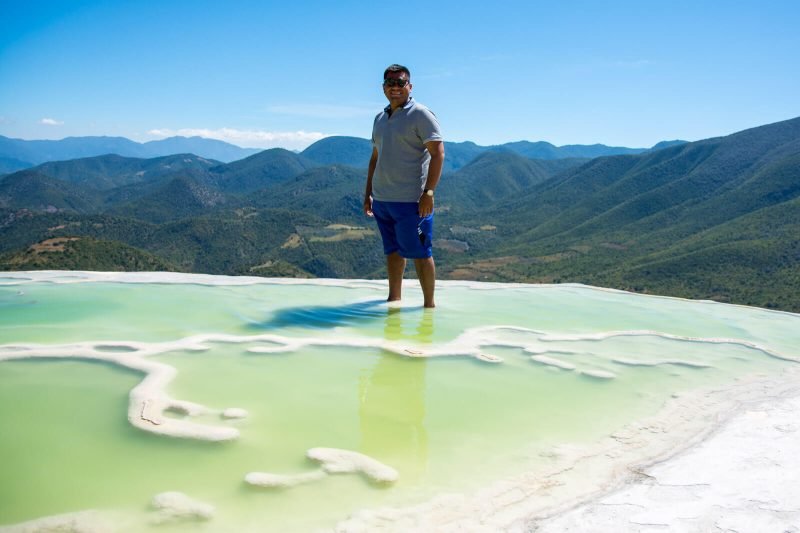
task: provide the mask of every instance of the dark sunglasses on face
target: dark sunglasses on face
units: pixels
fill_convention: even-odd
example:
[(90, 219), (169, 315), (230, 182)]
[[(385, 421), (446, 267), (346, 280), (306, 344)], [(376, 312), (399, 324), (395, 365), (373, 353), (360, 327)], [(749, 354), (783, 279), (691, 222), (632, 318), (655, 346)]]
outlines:
[(384, 86), (389, 87), (398, 87), (402, 88), (409, 84), (409, 80), (405, 79), (393, 78), (385, 78), (383, 84)]

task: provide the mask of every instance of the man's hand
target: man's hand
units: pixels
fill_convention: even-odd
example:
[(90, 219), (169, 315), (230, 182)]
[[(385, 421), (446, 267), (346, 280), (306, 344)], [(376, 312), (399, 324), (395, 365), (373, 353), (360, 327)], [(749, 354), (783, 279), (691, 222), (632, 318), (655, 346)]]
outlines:
[(434, 203), (434, 197), (423, 194), (420, 199), (418, 205), (418, 212), (419, 216), (424, 217), (429, 215), (433, 213)]
[(377, 164), (379, 154), (377, 149), (374, 145), (372, 151), (368, 169), (365, 193), (363, 205), (363, 210), (366, 216), (373, 217), (372, 204), (372, 180)]
[[(432, 190), (435, 189), (440, 179), (444, 161), (445, 154), (443, 141), (430, 141), (425, 143), (426, 148), (430, 154), (431, 157), (429, 165), (427, 178), (424, 184), (424, 188)], [(432, 214), (434, 209), (434, 197), (423, 194), (418, 202), (419, 215), (424, 217)]]

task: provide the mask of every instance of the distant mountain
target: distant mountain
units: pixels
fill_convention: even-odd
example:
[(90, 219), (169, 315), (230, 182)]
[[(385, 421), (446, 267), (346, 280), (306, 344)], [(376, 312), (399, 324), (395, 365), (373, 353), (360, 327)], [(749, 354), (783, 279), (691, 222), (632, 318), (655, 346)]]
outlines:
[(684, 144), (636, 156), (618, 156), (594, 159), (556, 181), (517, 197), (513, 205), (506, 206), (496, 215), (510, 220), (518, 208), (530, 213), (527, 220), (530, 227), (518, 240), (540, 239), (552, 235), (562, 244), (566, 236), (617, 232), (631, 224), (639, 234), (682, 227), (681, 219), (689, 223), (684, 233), (689, 234), (751, 211), (793, 198), (800, 193), (800, 119), (795, 119), (737, 133), (733, 135)]
[[(150, 202), (137, 210), (148, 213), (159, 221), (176, 218), (179, 213), (187, 214), (195, 211), (187, 210), (186, 205), (194, 205), (178, 195), (151, 196), (161, 187), (175, 179), (185, 179), (206, 187), (215, 180), (210, 170), (221, 165), (218, 161), (213, 161), (189, 154), (183, 154), (149, 159), (130, 158), (114, 155), (108, 155), (64, 161), (50, 162), (0, 178), (0, 206), (33, 209), (38, 211), (51, 210), (73, 211), (80, 213), (116, 212), (119, 205), (130, 204), (125, 212), (135, 217), (133, 207), (141, 201)], [(157, 217), (153, 214), (159, 209), (165, 209), (165, 215)], [(170, 198), (174, 205), (168, 208), (165, 204)], [(215, 189), (212, 194), (220, 194)], [(166, 189), (161, 192), (172, 192)]]
[[(258, 153), (263, 150), (243, 148), (222, 141), (199, 137), (172, 137), (160, 140), (140, 143), (121, 137), (70, 137), (59, 140), (23, 140), (0, 136), (0, 174), (13, 172), (51, 161), (62, 161), (113, 154), (124, 157), (137, 158), (152, 158), (180, 154), (190, 154), (227, 163), (240, 160)], [(509, 151), (534, 159), (589, 158), (610, 155), (640, 153), (648, 150), (641, 148), (610, 147), (603, 145), (570, 145), (558, 147), (546, 142), (519, 141), (496, 146), (480, 146), (470, 142), (445, 142), (447, 154), (445, 165), (445, 172), (457, 170), (485, 151)], [(333, 165), (345, 165), (366, 169), (372, 150), (371, 142), (367, 139), (342, 136), (331, 136), (316, 142), (300, 153), (306, 160), (318, 166)], [(684, 141), (664, 141), (649, 150), (664, 148)]]
[(13, 158), (4, 157), (0, 157), (0, 176), (6, 174), (11, 173), (28, 168), (32, 166), (30, 163)]
[(451, 172), (460, 169), (472, 161), (481, 154), (485, 152), (487, 148), (476, 144), (471, 141), (457, 143), (451, 142), (445, 142), (445, 161), (444, 172)]
[[(485, 152), (468, 165), (443, 177), (437, 193), (439, 206), (462, 213), (472, 212), (476, 207), (483, 207), (514, 195), (565, 170), (579, 165), (586, 160), (567, 159), (548, 161), (534, 161), (513, 153)], [(314, 214), (332, 220), (354, 224), (365, 221), (363, 213), (363, 196), (365, 177), (362, 169), (341, 165), (332, 165), (312, 168), (293, 177), (247, 195), (245, 204), (265, 208), (283, 208)]]
[(243, 158), (261, 151), (257, 149), (246, 149), (221, 141), (196, 137), (175, 137), (144, 143), (138, 143), (122, 137), (70, 137), (59, 140), (28, 140), (16, 139), (0, 136), (0, 158), (17, 160), (29, 167), (50, 161), (62, 161), (111, 154), (127, 157), (142, 158), (150, 158), (183, 153), (189, 153), (210, 159), (228, 162)]
[(84, 213), (89, 213), (99, 208), (101, 202), (98, 193), (48, 176), (35, 170), (25, 170), (7, 176), (0, 181), (0, 207), (18, 209), (28, 209), (45, 212), (49, 211), (66, 210)]
[(332, 221), (351, 223), (364, 222), (363, 205), (364, 175), (362, 171), (352, 167), (335, 165), (310, 169), (273, 187), (248, 195), (247, 204), (255, 207), (266, 208), (282, 208), (299, 212), (310, 213)]
[[(300, 155), (283, 149), (270, 149), (227, 165), (190, 154), (183, 154), (146, 159), (108, 155), (64, 161), (50, 162), (0, 178), (0, 191), (8, 190), (4, 198), (0, 196), (0, 206), (41, 209), (42, 204), (77, 212), (100, 212), (123, 213), (133, 217), (137, 213), (146, 219), (161, 222), (193, 214), (204, 208), (225, 204), (224, 193), (241, 194), (269, 187), (302, 173), (315, 165)], [(77, 194), (94, 199), (91, 204), (63, 199), (57, 200), (59, 191), (71, 195)], [(9, 191), (19, 191), (26, 179), (33, 179), (27, 186), (27, 195), (13, 194)], [(43, 204), (45, 197), (51, 202)], [(35, 187), (39, 193), (32, 194)]]
[(301, 155), (321, 166), (328, 165), (347, 165), (359, 168), (366, 168), (372, 153), (372, 144), (370, 140), (355, 137), (337, 136), (324, 138), (314, 143), (301, 152)]
[(236, 161), (258, 153), (263, 150), (252, 148), (242, 148), (223, 141), (199, 137), (184, 137), (176, 136), (155, 141), (150, 141), (143, 144), (149, 153), (144, 157), (151, 157), (166, 156), (176, 154), (195, 154), (204, 158), (227, 162)]
[(317, 165), (302, 155), (280, 148), (275, 148), (260, 152), (244, 159), (225, 165), (221, 165), (212, 169), (220, 189), (224, 191), (238, 193), (245, 193), (265, 188), (293, 177)]
[(540, 142), (518, 141), (490, 147), (489, 150), (509, 150), (528, 158), (537, 159), (582, 158), (592, 158), (612, 155), (637, 154), (647, 151), (647, 149), (639, 148), (611, 147), (602, 144), (586, 145), (568, 145), (557, 147), (547, 142)]
[(145, 196), (111, 208), (105, 211), (112, 215), (134, 218), (156, 223), (160, 223), (195, 216), (202, 216), (211, 208), (221, 206), (227, 203), (228, 199), (225, 194), (211, 187), (202, 184), (188, 176), (177, 176)]
[(146, 157), (146, 152), (142, 145), (128, 139), (120, 137), (70, 137), (60, 140), (30, 140), (14, 139), (0, 136), (0, 157), (13, 158), (33, 166), (49, 161), (58, 161), (109, 154), (114, 154), (132, 157)]
[[(367, 168), (372, 151), (372, 145), (371, 140), (353, 137), (331, 136), (316, 142), (304, 150), (301, 154), (305, 157), (320, 165), (346, 165), (358, 168)], [(445, 142), (446, 154), (444, 172), (449, 172), (459, 169), (471, 161), (476, 157), (489, 149), (470, 142), (455, 143)]]
[[(595, 153), (603, 147), (554, 147), (545, 143), (517, 143), (487, 148), (470, 143), (448, 143), (446, 150), (456, 169), (444, 174), (436, 195), (438, 222), (434, 244), (441, 278), (528, 282), (577, 282), (659, 294), (712, 299), (800, 312), (800, 122), (799, 118), (697, 142), (667, 141), (641, 153), (583, 158), (530, 159), (519, 153)], [(47, 256), (46, 268), (105, 268), (105, 258), (90, 255), (116, 253), (110, 242), (151, 254), (177, 270), (212, 273), (341, 277), (385, 277), (384, 261), (374, 223), (362, 213), (364, 169), (353, 164), (370, 142), (353, 138), (331, 138), (306, 154), (274, 148), (228, 164), (188, 155), (143, 159), (107, 156), (47, 164), (0, 177), (0, 269), (17, 269), (32, 246), (54, 239), (91, 238), (101, 243), (83, 247), (80, 254)], [(337, 147), (349, 147), (349, 164), (323, 164), (338, 157)], [(131, 258), (136, 252), (122, 247)]]
[(436, 192), (445, 204), (452, 206), (464, 213), (489, 206), (509, 199), (526, 192), (533, 186), (547, 180), (560, 172), (578, 166), (588, 160), (575, 159), (533, 160), (513, 152), (502, 152), (488, 151), (480, 154), (468, 164), (443, 178)]
[(688, 141), (680, 140), (672, 140), (670, 141), (662, 141), (653, 146), (650, 150), (653, 151), (680, 145), (688, 143)]
[[(729, 136), (678, 145), (638, 155), (597, 158), (535, 186), (502, 205), (493, 205), (473, 216), (473, 224), (490, 223), (496, 228), (496, 241), (483, 250), (473, 248), (474, 256), (452, 266), (465, 276), (481, 271), (481, 256), (507, 258), (491, 272), (495, 280), (576, 281), (661, 293), (733, 301), (761, 306), (800, 310), (800, 304), (790, 300), (800, 296), (798, 252), (799, 217), (795, 216), (800, 202), (800, 118), (738, 132)], [(795, 283), (798, 290), (767, 283), (772, 273)], [(754, 289), (755, 280), (768, 285)]]
[[(571, 158), (592, 158), (604, 156), (626, 154), (637, 154), (683, 143), (686, 141), (667, 141), (657, 144), (652, 149), (640, 148), (610, 147), (601, 144), (589, 145), (569, 145), (558, 147), (546, 142), (517, 141), (499, 145), (481, 146), (471, 142), (445, 142), (445, 172), (455, 171), (464, 166), (481, 154), (487, 152), (511, 152), (530, 159), (541, 159), (545, 160)], [(359, 168), (367, 168), (372, 150), (371, 140), (353, 137), (331, 136), (316, 142), (303, 151), (302, 155), (321, 165), (347, 165)]]
[(213, 167), (220, 165), (219, 161), (210, 160), (190, 154), (174, 155), (147, 159), (124, 157), (117, 155), (109, 155), (45, 163), (36, 167), (37, 171), (50, 177), (96, 189), (105, 190), (133, 184), (152, 181), (182, 171), (207, 171)]

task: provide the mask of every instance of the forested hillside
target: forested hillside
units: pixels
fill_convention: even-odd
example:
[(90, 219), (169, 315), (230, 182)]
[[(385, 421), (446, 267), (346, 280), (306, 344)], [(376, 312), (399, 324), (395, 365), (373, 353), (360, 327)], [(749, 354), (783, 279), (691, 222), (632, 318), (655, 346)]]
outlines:
[[(514, 143), (492, 150), (469, 143), (447, 143), (448, 168), (437, 191), (435, 250), (440, 278), (530, 282), (577, 282), (643, 292), (719, 300), (800, 312), (800, 118), (703, 141), (666, 143), (639, 153), (593, 157), (566, 157), (572, 148), (562, 146), (558, 155), (540, 143)], [(362, 214), (365, 157), (369, 158), (369, 141), (344, 137), (320, 140), (301, 154), (278, 149), (264, 151), (228, 164), (188, 154), (142, 159), (108, 155), (39, 165), (0, 177), (0, 266), (5, 269), (56, 268), (113, 270), (158, 269), (224, 274), (253, 274), (269, 276), (373, 277), (385, 276), (380, 244), (373, 222)], [(573, 152), (586, 154), (587, 146)]]

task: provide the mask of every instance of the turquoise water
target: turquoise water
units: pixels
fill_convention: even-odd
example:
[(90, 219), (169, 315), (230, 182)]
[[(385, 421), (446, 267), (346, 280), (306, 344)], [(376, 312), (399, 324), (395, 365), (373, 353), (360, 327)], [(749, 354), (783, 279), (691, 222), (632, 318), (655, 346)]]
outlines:
[[(213, 277), (198, 283), (23, 282), (10, 276), (0, 283), (0, 525), (86, 509), (123, 512), (130, 519), (121, 530), (148, 530), (157, 513), (148, 507), (153, 494), (176, 490), (215, 507), (215, 516), (202, 527), (209, 531), (310, 531), (331, 526), (359, 509), (416, 504), (445, 492), (468, 492), (547, 460), (541, 453), (559, 444), (595, 441), (638, 418), (655, 413), (673, 393), (722, 384), (756, 373), (780, 373), (798, 356), (800, 316), (750, 308), (642, 296), (575, 286), (513, 286), (440, 284), (437, 309), (423, 310), (416, 286), (406, 288), (407, 302), (398, 307), (383, 303), (385, 287), (378, 283), (213, 285)], [(222, 420), (217, 412), (195, 416), (196, 423), (237, 427), (240, 439), (217, 443), (159, 436), (133, 427), (127, 420), (128, 392), (141, 382), (142, 373), (112, 363), (79, 359), (88, 350), (138, 357), (136, 349), (168, 343), (148, 358), (178, 369), (166, 390), (170, 397), (218, 409), (241, 407), (250, 414), (243, 420)], [(242, 481), (248, 472), (298, 474), (319, 468), (304, 453), (315, 446), (358, 451), (399, 471), (396, 484), (379, 485), (358, 474), (329, 475), (315, 482), (284, 489), (253, 488)], [(194, 335), (232, 335), (202, 341), (205, 351), (188, 350), (178, 341)], [(194, 529), (197, 523), (151, 526), (160, 531)], [(475, 357), (482, 353), (503, 359), (494, 365)], [(53, 348), (59, 359), (38, 357)], [(544, 364), (552, 358), (572, 370)]]

